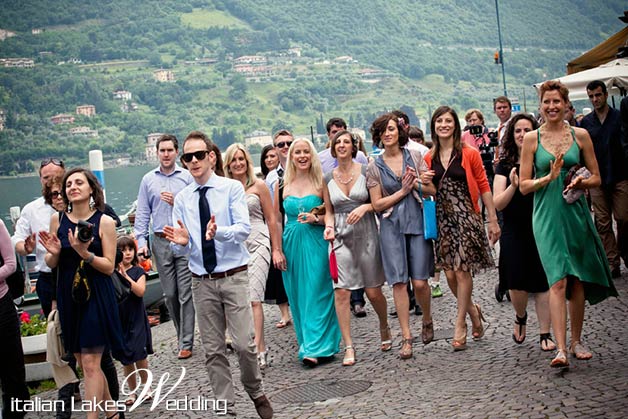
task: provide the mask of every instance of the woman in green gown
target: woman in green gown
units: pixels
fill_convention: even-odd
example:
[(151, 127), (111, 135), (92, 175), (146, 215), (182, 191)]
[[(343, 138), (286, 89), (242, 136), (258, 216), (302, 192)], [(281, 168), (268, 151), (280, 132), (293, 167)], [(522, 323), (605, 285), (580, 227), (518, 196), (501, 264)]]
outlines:
[[(603, 247), (595, 228), (584, 195), (569, 205), (563, 197), (563, 191), (575, 191), (600, 186), (601, 179), (591, 140), (586, 130), (570, 126), (563, 120), (569, 99), (567, 87), (556, 81), (546, 81), (540, 88), (540, 109), (545, 121), (540, 129), (525, 134), (521, 158), (520, 189), (523, 194), (534, 193), (533, 229), (542, 264), (550, 287), (550, 307), (552, 327), (556, 335), (557, 353), (551, 363), (552, 367), (568, 367), (567, 350), (579, 360), (590, 359), (593, 355), (580, 343), (584, 316), (585, 299), (591, 304), (595, 304), (609, 297), (618, 295), (613, 283)], [(568, 170), (582, 159), (591, 176), (587, 178), (575, 175), (569, 185), (564, 185)], [(566, 300), (568, 300), (571, 325), (571, 338), (569, 348), (566, 343)]]
[[(322, 170), (318, 156), (311, 142), (306, 139), (295, 139), (290, 147), (283, 185), (275, 196), (276, 208), (282, 205), (286, 218), (286, 222), (283, 234), (283, 249), (288, 267), (283, 273), (284, 284), (290, 307), (299, 348), (298, 358), (307, 366), (315, 367), (321, 359), (329, 358), (338, 352), (341, 337), (334, 304), (334, 290), (329, 268), (328, 243), (323, 236), (325, 217), (331, 217), (328, 224), (333, 225), (333, 213), (328, 195), (325, 201), (327, 206), (326, 216), (313, 214), (312, 209), (323, 204), (324, 194), (329, 195), (323, 181)], [(278, 203), (281, 194), (282, 204)]]

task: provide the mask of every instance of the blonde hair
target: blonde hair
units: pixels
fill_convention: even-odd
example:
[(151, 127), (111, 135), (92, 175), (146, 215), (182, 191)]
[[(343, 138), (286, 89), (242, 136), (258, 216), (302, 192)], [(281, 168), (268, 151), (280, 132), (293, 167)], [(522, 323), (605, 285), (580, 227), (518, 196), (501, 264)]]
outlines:
[(297, 138), (292, 143), (289, 149), (287, 161), (287, 166), (284, 178), (284, 185), (289, 185), (295, 178), (297, 173), (296, 170), (296, 166), (293, 161), (293, 156), (295, 145), (303, 141), (308, 145), (310, 152), (310, 162), (311, 162), (308, 174), (310, 181), (316, 190), (320, 190), (323, 186), (323, 175), (320, 160), (316, 151), (311, 141), (306, 138)]
[(238, 143), (232, 143), (226, 150), (224, 156), (224, 161), (223, 165), (225, 176), (229, 178), (233, 179), (229, 166), (234, 159), (237, 152), (241, 150), (247, 163), (246, 184), (246, 188), (251, 186), (256, 182), (256, 177), (254, 171), (254, 167), (250, 153), (246, 149), (242, 144)]

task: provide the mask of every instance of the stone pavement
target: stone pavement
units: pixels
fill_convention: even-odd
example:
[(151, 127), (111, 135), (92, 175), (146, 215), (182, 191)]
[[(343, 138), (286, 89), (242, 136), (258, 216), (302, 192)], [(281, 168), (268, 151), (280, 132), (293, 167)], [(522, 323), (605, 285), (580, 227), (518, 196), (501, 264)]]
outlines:
[[(380, 353), (380, 337), (376, 317), (371, 307), (367, 304), (368, 316), (362, 319), (351, 318), (358, 363), (352, 367), (341, 367), (342, 354), (337, 355), (335, 360), (314, 369), (305, 368), (298, 362), (296, 341), (292, 327), (281, 330), (274, 328), (279, 313), (275, 306), (266, 306), (266, 340), (269, 348), (271, 365), (264, 373), (265, 389), (274, 406), (276, 418), (399, 418), (406, 417), (447, 418), (628, 418), (628, 272), (615, 282), (621, 296), (586, 308), (583, 338), (595, 356), (591, 361), (580, 361), (570, 358), (571, 367), (563, 370), (550, 369), (549, 363), (554, 354), (539, 351), (538, 330), (533, 301), (529, 305), (527, 338), (521, 346), (512, 341), (514, 313), (510, 303), (495, 301), (493, 288), (497, 280), (497, 271), (493, 270), (475, 277), (474, 301), (481, 304), (489, 324), (485, 337), (479, 342), (469, 341), (468, 350), (453, 353), (451, 345), (456, 302), (443, 280), (444, 297), (433, 300), (433, 315), (437, 341), (426, 346), (415, 342), (413, 360), (401, 361), (398, 356), (400, 340), (398, 321), (389, 317), (395, 338), (393, 351)], [(164, 388), (169, 389), (185, 366), (186, 372), (183, 381), (167, 398), (213, 397), (199, 344), (192, 358), (182, 361), (175, 359), (176, 342), (173, 325), (169, 322), (152, 329), (156, 354), (149, 358), (149, 364), (156, 380), (166, 372), (172, 375)], [(167, 411), (164, 402), (151, 411), (149, 402), (128, 414), (127, 418), (201, 418), (222, 417), (206, 411)], [(257, 418), (254, 407), (240, 384), (236, 356), (231, 353), (229, 357), (236, 385), (238, 418)], [(411, 315), (412, 329), (420, 342), (421, 317)], [(37, 395), (43, 399), (55, 399), (54, 391)], [(30, 414), (26, 417), (51, 417), (43, 414)], [(386, 288), (389, 305), (392, 301), (390, 290)]]

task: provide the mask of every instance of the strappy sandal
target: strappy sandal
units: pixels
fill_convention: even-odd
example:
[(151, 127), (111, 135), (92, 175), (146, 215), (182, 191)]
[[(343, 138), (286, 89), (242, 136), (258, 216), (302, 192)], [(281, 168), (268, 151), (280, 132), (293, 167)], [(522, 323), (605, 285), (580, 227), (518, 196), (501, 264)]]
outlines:
[(318, 359), (309, 357), (304, 357), (302, 361), (304, 365), (309, 367), (312, 368), (318, 366)]
[(463, 336), (461, 338), (457, 339), (454, 337), (452, 341), (452, 346), (454, 351), (459, 351), (466, 350), (467, 348), (467, 327), (466, 323), (465, 323)]
[(555, 358), (551, 361), (550, 366), (553, 368), (559, 368), (568, 367), (569, 363), (567, 357), (567, 353), (565, 350), (559, 349), (556, 354)]
[(135, 393), (131, 393), (124, 402), (125, 405), (127, 406), (131, 406), (135, 403), (137, 399), (137, 395)]
[(541, 333), (540, 336), (539, 342), (541, 350), (547, 352), (552, 351), (556, 349), (556, 346), (550, 333)]
[(382, 336), (381, 345), (381, 351), (383, 352), (387, 352), (391, 350), (392, 348), (392, 336), (390, 327), (387, 327), (383, 329), (380, 329), (380, 335), (382, 335), (382, 332), (385, 332), (388, 339), (384, 339)]
[[(517, 315), (514, 317), (516, 317), (515, 324), (519, 326), (519, 339), (521, 340), (518, 340), (514, 333), (512, 335), (514, 342), (518, 344), (522, 344), (525, 340), (526, 336), (523, 332), (523, 326), (524, 328), (527, 324), (527, 319), (528, 315), (527, 310), (522, 318)], [(523, 338), (520, 337), (523, 335)]]
[(486, 320), (484, 316), (483, 315), (481, 308), (479, 304), (474, 304), (474, 308), (475, 307), (477, 311), (480, 324), (480, 326), (478, 327), (472, 327), (472, 338), (475, 342), (479, 340), (484, 336), (485, 332), (485, 328), (482, 322), (486, 322)]
[(428, 323), (423, 323), (422, 326), (422, 330), (421, 334), (422, 338), (422, 342), (426, 345), (433, 341), (434, 337), (434, 333), (433, 322), (431, 321)]
[(569, 349), (569, 353), (577, 359), (580, 360), (588, 360), (592, 358), (593, 354), (580, 343), (582, 342), (576, 341), (571, 344)]
[(413, 339), (412, 337), (408, 338), (404, 338), (401, 343), (401, 348), (399, 354), (401, 359), (409, 359), (413, 357), (413, 353), (412, 349)]
[[(344, 366), (353, 366), (357, 362), (355, 357), (356, 353), (354, 347), (350, 345), (346, 346), (344, 350), (345, 354), (342, 364)], [(353, 352), (353, 356), (349, 356), (348, 353), (349, 349)]]

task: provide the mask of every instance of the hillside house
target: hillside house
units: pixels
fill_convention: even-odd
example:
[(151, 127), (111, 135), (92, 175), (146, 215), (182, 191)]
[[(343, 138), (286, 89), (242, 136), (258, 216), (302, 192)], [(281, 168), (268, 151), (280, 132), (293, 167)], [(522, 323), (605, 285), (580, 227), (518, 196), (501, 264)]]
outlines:
[(233, 60), (233, 63), (237, 65), (238, 64), (253, 64), (262, 65), (267, 63), (267, 59), (265, 56), (257, 55), (250, 55), (246, 56), (241, 56)]
[(159, 82), (170, 82), (175, 81), (175, 76), (173, 71), (169, 70), (159, 69), (161, 70), (155, 70), (153, 73), (155, 80)]
[(96, 114), (96, 110), (94, 105), (81, 105), (76, 107), (76, 114), (79, 115), (84, 115), (90, 117)]
[(34, 67), (34, 60), (27, 58), (7, 58), (3, 59), (0, 59), (0, 67), (15, 68), (30, 68)]
[(149, 133), (146, 138), (145, 153), (146, 161), (153, 162), (157, 161), (157, 156), (156, 143), (159, 138), (165, 134), (161, 133)]
[(273, 144), (273, 140), (271, 135), (267, 132), (259, 130), (256, 130), (244, 136), (245, 144), (247, 148), (254, 144), (260, 145), (262, 147), (266, 145)]
[(50, 119), (51, 123), (55, 125), (64, 124), (69, 124), (74, 123), (75, 117), (69, 114), (58, 114), (56, 115), (51, 117)]
[(98, 132), (97, 130), (93, 130), (90, 128), (86, 126), (80, 126), (78, 127), (74, 127), (69, 130), (70, 134), (77, 136), (98, 137)]
[(114, 92), (113, 93), (113, 99), (119, 100), (123, 100), (127, 101), (132, 99), (132, 93), (128, 91), (124, 90), (118, 90)]
[(10, 37), (16, 36), (16, 34), (15, 32), (3, 29), (0, 29), (0, 41), (4, 41), (6, 39)]

